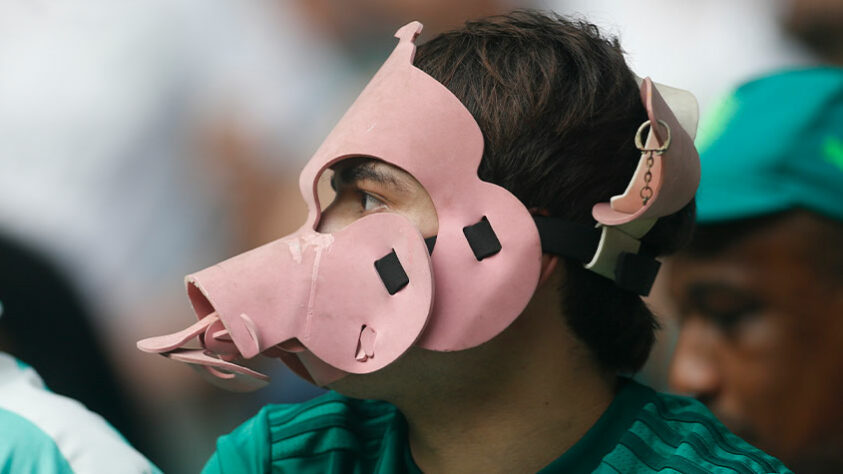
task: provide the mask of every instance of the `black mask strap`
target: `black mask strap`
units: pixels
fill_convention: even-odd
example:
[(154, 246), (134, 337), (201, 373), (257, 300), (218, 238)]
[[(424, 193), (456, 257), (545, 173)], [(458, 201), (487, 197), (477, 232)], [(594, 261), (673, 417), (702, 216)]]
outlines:
[[(543, 252), (574, 260), (583, 264), (588, 264), (592, 259), (597, 251), (602, 232), (601, 228), (564, 220), (559, 218), (535, 215), (534, 218), (539, 234)], [(620, 288), (644, 296), (649, 293), (660, 266), (659, 262), (651, 255), (647, 255), (643, 247), (638, 253), (623, 252), (618, 260), (614, 270), (614, 283)]]

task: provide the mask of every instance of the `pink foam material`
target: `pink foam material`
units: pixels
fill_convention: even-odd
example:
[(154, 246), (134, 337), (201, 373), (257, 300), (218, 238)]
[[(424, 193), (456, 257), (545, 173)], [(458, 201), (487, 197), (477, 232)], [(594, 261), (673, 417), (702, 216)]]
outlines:
[(169, 334), (147, 338), (137, 342), (137, 347), (142, 351), (152, 353), (163, 353), (171, 351), (181, 347), (194, 338), (206, 331), (208, 327), (219, 321), (218, 315), (214, 313), (210, 313), (192, 325), (182, 330)]
[(243, 366), (219, 359), (212, 356), (202, 349), (178, 349), (167, 353), (167, 357), (178, 361), (206, 366), (224, 370), (233, 373), (248, 375), (254, 378), (266, 381), (269, 380), (267, 376)]
[(269, 377), (263, 374), (242, 366), (218, 359), (208, 354), (203, 350), (192, 350), (180, 349), (165, 354), (166, 358), (186, 363), (197, 370), (205, 378), (220, 387), (231, 391), (242, 392), (253, 391), (265, 387), (269, 382)]
[[(228, 364), (235, 357), (251, 358), (259, 354), (281, 358), (295, 373), (321, 386), (353, 373), (369, 373), (392, 363), (414, 343), (431, 350), (449, 351), (466, 349), (484, 343), (508, 327), (527, 306), (539, 279), (541, 248), (538, 233), (529, 212), (518, 199), (503, 188), (480, 180), (476, 174), (483, 152), (483, 135), (470, 113), (446, 87), (411, 64), (421, 24), (413, 21), (396, 32), (400, 43), (307, 164), (300, 177), (300, 189), (309, 209), (307, 221), (297, 232), (186, 277), (188, 294), (200, 323), (175, 334), (146, 340), (143, 349), (202, 366), (223, 383), (233, 374), (261, 378)], [(320, 175), (339, 160), (360, 156), (378, 159), (408, 171), (426, 188), (436, 208), (439, 227), (434, 253), (430, 256), (420, 233), (405, 217), (384, 212), (367, 216), (330, 235), (317, 232), (321, 209), (315, 189)], [(503, 250), (478, 262), (462, 230), (481, 220), (485, 215), (501, 244)], [(374, 268), (374, 261), (394, 250), (409, 278), (410, 284), (390, 297)], [(195, 335), (210, 354), (191, 352), (189, 361), (179, 348)], [(204, 321), (214, 313), (218, 319)]]
[[(427, 249), (417, 229), (404, 216), (381, 213), (368, 216), (331, 235), (318, 233), (308, 228), (188, 276), (189, 285), (201, 290), (202, 299), (193, 293), (194, 308), (200, 313), (206, 301), (213, 307), (242, 357), (251, 358), (271, 347), (294, 339), (303, 348), (335, 368), (352, 373), (367, 373), (379, 369), (396, 359), (412, 345), (426, 324), (431, 306), (432, 277)], [(389, 295), (374, 266), (374, 262), (394, 250), (411, 282), (395, 295)], [(356, 360), (357, 351), (364, 326), (377, 334), (368, 342), (374, 355), (363, 361)]]
[[(214, 369), (254, 378), (257, 373), (233, 364), (227, 356), (251, 358), (264, 351), (277, 357), (280, 350), (293, 356), (281, 358), (300, 373), (304, 367), (310, 374), (309, 379), (321, 384), (329, 383), (348, 373), (367, 373), (380, 369), (402, 355), (420, 335), (430, 315), (433, 287), (429, 254), (423, 239), (414, 225), (399, 214), (380, 213), (365, 217), (333, 234), (320, 234), (306, 226), (294, 234), (249, 251), (187, 277), (188, 296), (200, 321), (186, 329), (170, 335), (147, 339), (137, 344), (143, 350), (160, 353), (172, 359), (208, 367), (212, 374), (222, 379), (229, 378)], [(373, 263), (393, 250), (409, 278), (407, 286), (390, 296)], [(181, 347), (197, 335), (205, 349), (185, 352)]]
[(592, 210), (592, 216), (600, 223), (613, 226), (622, 225), (637, 219), (653, 219), (666, 216), (677, 212), (693, 198), (700, 180), (699, 156), (691, 138), (681, 125), (650, 79), (646, 78), (642, 81), (640, 89), (642, 101), (647, 111), (651, 126), (650, 131), (645, 143), (645, 148), (659, 148), (666, 140), (666, 132), (657, 121), (661, 120), (670, 126), (671, 140), (669, 147), (662, 155), (653, 153), (652, 179), (649, 186), (653, 189), (653, 196), (645, 205), (640, 195), (641, 190), (646, 184), (644, 178), (647, 169), (646, 154), (642, 153), (641, 159), (629, 185), (623, 194), (612, 198), (609, 203), (597, 203)]
[[(320, 171), (327, 164), (345, 157), (366, 156), (379, 159), (403, 169), (415, 177), (430, 195), (437, 212), (439, 229), (432, 259), (435, 278), (434, 307), (428, 326), (417, 344), (430, 350), (449, 351), (466, 349), (486, 342), (509, 326), (527, 305), (538, 283), (541, 260), (541, 248), (538, 233), (529, 212), (517, 198), (499, 186), (481, 181), (476, 174), (483, 154), (483, 137), (478, 125), (468, 110), (447, 88), (412, 64), (415, 48), (414, 41), (423, 25), (413, 21), (397, 31), (399, 43), (391, 55), (320, 147), (301, 175), (300, 186), (311, 210), (307, 226), (314, 226), (319, 218), (314, 189)], [(502, 246), (502, 252), (480, 261), (475, 258), (462, 229), (479, 221), (487, 217)]]

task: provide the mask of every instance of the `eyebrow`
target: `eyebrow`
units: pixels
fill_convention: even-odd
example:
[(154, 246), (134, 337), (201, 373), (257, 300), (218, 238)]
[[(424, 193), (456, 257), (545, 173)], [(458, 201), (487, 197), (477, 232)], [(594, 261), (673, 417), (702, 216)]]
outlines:
[(409, 189), (406, 183), (398, 176), (388, 170), (377, 167), (377, 161), (372, 159), (364, 159), (359, 162), (341, 168), (333, 177), (331, 181), (332, 186), (336, 191), (336, 183), (338, 178), (341, 183), (351, 183), (366, 180), (392, 187), (398, 191), (405, 192)]
[(755, 295), (740, 288), (736, 288), (721, 282), (716, 283), (695, 283), (691, 285), (688, 290), (689, 302), (693, 308), (701, 310), (710, 315), (720, 314), (724, 311), (731, 312), (744, 311), (754, 311), (763, 306), (763, 302)]

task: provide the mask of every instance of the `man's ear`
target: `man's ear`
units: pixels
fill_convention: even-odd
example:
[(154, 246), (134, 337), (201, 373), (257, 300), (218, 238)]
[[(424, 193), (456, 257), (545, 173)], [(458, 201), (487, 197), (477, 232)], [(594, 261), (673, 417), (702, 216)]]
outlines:
[(559, 262), (559, 257), (555, 255), (544, 253), (542, 256), (540, 279), (538, 285), (540, 288), (544, 283), (550, 279), (557, 267)]
[[(538, 286), (542, 286), (547, 280), (549, 280), (556, 268), (559, 262), (559, 257), (548, 253), (542, 253), (542, 260), (540, 278)], [(530, 208), (529, 211), (531, 215), (551, 216), (548, 210), (539, 208)]]

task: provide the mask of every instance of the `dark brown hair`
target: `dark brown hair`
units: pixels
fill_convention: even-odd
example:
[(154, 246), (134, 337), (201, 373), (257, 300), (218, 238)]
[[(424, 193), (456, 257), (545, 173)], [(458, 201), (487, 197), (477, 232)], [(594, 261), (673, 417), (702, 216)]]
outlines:
[[(591, 206), (623, 192), (632, 175), (640, 155), (633, 142), (635, 131), (647, 117), (640, 100), (634, 75), (628, 68), (617, 40), (602, 37), (595, 25), (549, 13), (521, 10), (505, 15), (467, 22), (463, 28), (440, 35), (419, 47), (414, 64), (447, 86), (465, 105), (477, 121), (484, 135), (485, 149), (479, 172), (480, 178), (507, 188), (529, 208), (537, 208), (568, 220), (593, 225)], [(609, 371), (632, 372), (639, 370), (649, 355), (657, 323), (639, 296), (619, 289), (609, 280), (584, 269), (581, 263), (565, 260), (566, 280), (560, 291), (564, 313), (572, 330), (592, 351), (596, 360)], [(644, 246), (654, 255), (670, 254), (687, 241), (693, 225), (693, 203), (673, 217), (662, 219), (644, 239)]]

